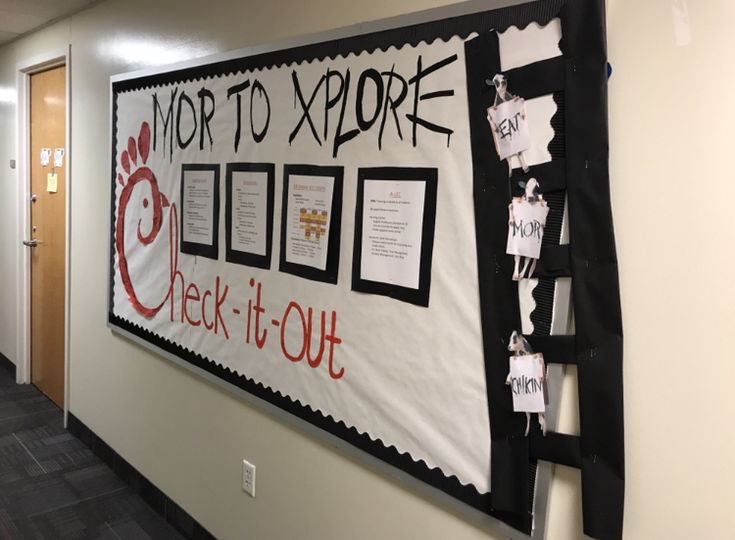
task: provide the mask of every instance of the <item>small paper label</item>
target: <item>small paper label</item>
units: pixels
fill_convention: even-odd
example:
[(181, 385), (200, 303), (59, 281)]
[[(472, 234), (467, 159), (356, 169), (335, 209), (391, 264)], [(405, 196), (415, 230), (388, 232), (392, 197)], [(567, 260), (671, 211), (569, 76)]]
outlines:
[(506, 250), (506, 254), (517, 255), (539, 259), (544, 230), (549, 209), (546, 204), (539, 201), (532, 203), (522, 198), (514, 198), (509, 207), (509, 227)]
[(54, 150), (54, 167), (62, 167), (63, 165), (63, 160), (64, 154), (65, 152), (63, 148), (57, 148), (55, 149)]
[(545, 381), (543, 355), (539, 353), (534, 354), (514, 356), (509, 358), (510, 372), (508, 376), (508, 383), (511, 388), (513, 399), (513, 408), (514, 412), (544, 413), (547, 401), (545, 387)]
[(49, 148), (42, 148), (40, 152), (40, 161), (42, 166), (48, 166), (51, 154), (51, 149)]
[(56, 193), (58, 185), (57, 178), (57, 173), (47, 173), (47, 192), (52, 193)]
[(491, 126), (496, 149), (501, 160), (524, 151), (530, 147), (530, 137), (525, 112), (525, 103), (523, 99), (515, 98), (504, 102), (495, 107), (490, 107), (487, 111), (487, 116)]

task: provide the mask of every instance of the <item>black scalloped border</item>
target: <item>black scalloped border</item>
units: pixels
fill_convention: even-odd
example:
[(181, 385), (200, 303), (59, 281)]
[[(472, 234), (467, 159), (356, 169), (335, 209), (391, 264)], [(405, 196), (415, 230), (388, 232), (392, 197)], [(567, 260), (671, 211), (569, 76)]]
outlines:
[[(533, 335), (550, 335), (553, 318), (554, 301), (556, 293), (557, 278), (538, 278), (538, 282), (532, 291), (531, 295), (536, 305), (529, 316), (533, 326)], [(559, 245), (561, 238), (565, 205), (566, 189), (543, 194), (550, 209), (542, 241), (543, 246)], [(564, 91), (556, 91), (553, 96), (557, 109), (551, 120), (551, 125), (554, 131), (554, 136), (547, 146), (552, 159), (563, 159), (566, 154), (565, 120), (566, 108)]]
[(415, 46), (423, 41), (430, 43), (437, 39), (447, 40), (456, 35), (465, 39), (472, 33), (490, 30), (504, 31), (512, 25), (522, 29), (532, 22), (545, 25), (558, 15), (566, 0), (543, 0), (496, 10), (477, 13), (293, 48), (119, 81), (112, 83), (111, 198), (111, 220), (109, 305), (108, 319), (110, 324), (120, 328), (183, 360), (308, 422), (459, 500), (528, 534), (530, 530), (530, 522), (517, 514), (491, 509), (491, 493), (480, 494), (473, 485), (463, 485), (454, 474), (448, 477), (438, 468), (431, 468), (422, 460), (414, 461), (408, 453), (401, 453), (392, 445), (387, 447), (381, 439), (372, 440), (369, 435), (299, 403), (286, 396), (161, 337), (114, 314), (116, 179), (116, 165), (118, 94), (158, 86), (285, 65), (366, 52), (372, 53), (377, 49), (384, 51), (391, 47)]
[(290, 413), (338, 437), (388, 463), (462, 500), (476, 508), (485, 511), (489, 506), (489, 493), (481, 495), (473, 485), (463, 485), (454, 474), (448, 477), (437, 467), (431, 469), (424, 460), (415, 461), (407, 452), (402, 453), (393, 445), (388, 446), (380, 439), (373, 440), (367, 433), (361, 433), (354, 427), (349, 427), (342, 421), (335, 421), (331, 416), (326, 416), (320, 411), (304, 405), (282, 393), (204, 357), (123, 318), (109, 313), (109, 323), (115, 326), (145, 340), (156, 347), (181, 359), (226, 382)]
[(558, 15), (566, 0), (542, 0), (491, 11), (482, 12), (392, 29), (243, 57), (219, 62), (113, 82), (113, 92), (118, 93), (156, 87), (173, 83), (185, 83), (211, 77), (232, 75), (241, 72), (279, 67), (296, 63), (319, 61), (365, 52), (372, 53), (379, 49), (385, 53), (389, 47), (417, 46), (422, 41), (430, 43), (437, 39), (446, 41), (457, 35), (465, 40), (471, 33), (494, 29), (502, 32), (512, 25), (522, 29), (532, 22), (544, 25)]

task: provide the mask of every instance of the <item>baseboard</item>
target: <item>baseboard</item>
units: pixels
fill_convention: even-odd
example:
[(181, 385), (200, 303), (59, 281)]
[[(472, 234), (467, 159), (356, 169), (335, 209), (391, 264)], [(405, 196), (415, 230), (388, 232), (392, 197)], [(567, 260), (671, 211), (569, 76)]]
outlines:
[(1, 353), (0, 354), (0, 369), (4, 369), (10, 373), (15, 380), (16, 374), (16, 366), (11, 360)]
[(133, 489), (144, 500), (170, 524), (188, 539), (197, 540), (208, 540), (216, 538), (184, 510), (145, 477), (74, 415), (69, 413), (67, 430), (81, 440), (96, 455), (113, 470), (113, 472)]

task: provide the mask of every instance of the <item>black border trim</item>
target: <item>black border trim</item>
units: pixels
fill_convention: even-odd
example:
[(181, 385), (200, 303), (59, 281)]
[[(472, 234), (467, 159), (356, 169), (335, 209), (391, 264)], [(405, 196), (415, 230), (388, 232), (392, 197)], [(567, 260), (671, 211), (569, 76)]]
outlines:
[[(195, 255), (217, 260), (219, 257), (219, 227), (220, 205), (220, 164), (185, 163), (181, 165), (180, 186), (180, 193), (181, 209), (179, 218), (180, 222), (181, 235), (180, 240), (180, 252), (186, 254)], [(184, 240), (184, 219), (186, 210), (184, 203), (184, 183), (185, 173), (189, 171), (210, 171), (214, 172), (214, 193), (212, 233), (213, 237), (213, 241), (211, 245), (207, 245), (193, 242), (188, 242)]]
[[(375, 167), (375, 168), (358, 168), (352, 277), (352, 291), (386, 296), (412, 304), (428, 307), (430, 294), (432, 259), (435, 229), (438, 181), (438, 168)], [(363, 228), (364, 186), (366, 180), (387, 181), (414, 181), (425, 182), (425, 186), (419, 276), (419, 288), (415, 289), (387, 283), (371, 281), (361, 278), (361, 264)]]
[(430, 43), (437, 39), (448, 40), (455, 36), (466, 38), (472, 33), (494, 29), (501, 32), (512, 25), (522, 29), (532, 22), (544, 25), (559, 15), (560, 10), (567, 0), (541, 0), (503, 8), (432, 21), (380, 31), (283, 49), (213, 63), (127, 79), (113, 82), (113, 93), (117, 93), (156, 87), (176, 82), (186, 82), (214, 76), (233, 74), (250, 70), (266, 69), (327, 58), (334, 59), (340, 56), (347, 57), (350, 53), (359, 54), (364, 51), (371, 53), (379, 49), (386, 52), (390, 47), (400, 48), (406, 45), (415, 46), (423, 41)]
[[(280, 258), (279, 271), (307, 279), (333, 284), (337, 284), (338, 280), (340, 249), (344, 167), (338, 166), (323, 166), (303, 164), (286, 164), (284, 167), (281, 218)], [(332, 197), (331, 214), (328, 235), (327, 257), (325, 270), (286, 261), (287, 220), (288, 204), (288, 191), (291, 175), (320, 176), (333, 178), (334, 182)]]
[(607, 67), (604, 0), (570, 0), (562, 14), (562, 49), (567, 61), (566, 71), (567, 181), (573, 300), (575, 315), (575, 346), (578, 365), (583, 517), (584, 533), (596, 538), (613, 539), (623, 538), (625, 475), (623, 377), (623, 336), (617, 259), (610, 196), (608, 157)]
[(348, 426), (342, 421), (337, 422), (333, 418), (293, 400), (289, 397), (230, 369), (225, 367), (113, 314), (109, 314), (109, 323), (137, 336), (164, 351), (177, 357), (198, 368), (323, 430), (342, 439), (352, 445), (452, 496), (477, 509), (504, 521), (513, 527), (520, 528), (522, 524), (512, 515), (494, 511), (490, 505), (490, 493), (480, 494), (474, 486), (462, 484), (456, 476), (447, 476), (438, 468), (429, 468), (424, 460), (415, 461), (408, 453), (401, 453), (394, 445), (387, 445), (380, 439), (373, 440), (367, 433), (362, 433), (352, 426)]
[[(275, 165), (271, 163), (255, 163), (233, 162), (226, 165), (225, 221), (226, 235), (226, 261), (232, 263), (264, 269), (270, 269), (272, 256), (274, 204), (275, 178)], [(232, 248), (232, 172), (263, 172), (267, 174), (266, 238), (266, 254), (262, 256), (254, 253), (243, 252)]]

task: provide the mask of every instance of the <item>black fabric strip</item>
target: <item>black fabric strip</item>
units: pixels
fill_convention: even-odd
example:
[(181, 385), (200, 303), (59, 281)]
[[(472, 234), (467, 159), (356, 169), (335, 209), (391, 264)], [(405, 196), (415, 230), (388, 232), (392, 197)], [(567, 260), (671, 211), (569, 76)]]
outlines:
[(563, 223), (566, 193), (561, 191), (556, 191), (551, 193), (546, 193), (544, 197), (550, 209), (544, 229), (544, 233), (542, 241), (542, 247), (547, 246), (558, 246), (561, 240), (562, 227)]
[(537, 428), (529, 433), (530, 441), (530, 454), (533, 459), (541, 460), (577, 468), (581, 468), (580, 438), (577, 436), (553, 432), (549, 432), (544, 436)]
[(524, 522), (521, 530), (530, 533), (532, 524), (531, 505), (532, 491), (526, 481), (529, 466), (528, 439), (523, 436), (525, 429), (525, 416), (513, 412), (511, 395), (504, 383), (508, 372), (508, 340), (512, 330), (520, 328), (520, 318), (517, 283), (511, 280), (512, 257), (506, 255), (508, 204), (511, 198), (510, 183), (507, 176), (507, 165), (499, 160), (493, 148), (492, 134), (484, 113), (492, 101), (485, 82), (488, 73), (499, 72), (500, 66), (498, 39), (496, 33), (486, 32), (465, 44), (465, 48), (473, 166), (473, 183), (482, 325), (491, 435), (491, 467), (492, 505), (493, 509), (511, 513)]
[[(508, 85), (508, 90), (513, 94), (528, 100), (563, 90), (565, 81), (565, 59), (560, 56), (550, 59), (536, 62), (504, 72)], [(494, 86), (491, 91), (493, 101), (495, 94)], [(489, 74), (488, 79), (492, 80), (493, 74)]]
[[(551, 125), (554, 130), (554, 137), (548, 146), (548, 150), (553, 160), (565, 159), (566, 153), (566, 138), (565, 115), (566, 114), (565, 95), (563, 91), (554, 92), (553, 99), (557, 106), (557, 112), (552, 116)], [(545, 188), (542, 184), (542, 192), (547, 193), (553, 190)]]
[(518, 183), (522, 181), (524, 182), (531, 178), (535, 178), (539, 183), (540, 188), (545, 198), (551, 193), (558, 191), (562, 191), (566, 189), (566, 165), (564, 159), (556, 159), (551, 161), (529, 167), (529, 172), (525, 173), (520, 169), (514, 169), (511, 182), (514, 196), (521, 196), (524, 190)]
[(535, 272), (533, 277), (568, 277), (571, 275), (570, 270), (570, 254), (568, 245), (555, 245), (553, 246), (542, 246), (541, 251), (541, 255)]
[(576, 325), (576, 350), (578, 361), (584, 533), (603, 540), (622, 538), (624, 487), (623, 372), (623, 345), (617, 262), (610, 204), (608, 168), (607, 87), (604, 0), (570, 0), (563, 12), (563, 27), (565, 34), (562, 44), (567, 63), (566, 78), (567, 173), (573, 297)]
[[(532, 292), (532, 296), (536, 306), (530, 314), (530, 318), (533, 325), (533, 335), (550, 335), (551, 329), (556, 287), (556, 279), (540, 277)], [(543, 349), (533, 349), (539, 352), (543, 352)]]
[(575, 352), (575, 337), (572, 335), (556, 335), (552, 336), (546, 335), (527, 335), (525, 336), (531, 345), (534, 351), (543, 352), (545, 364), (577, 364)]

